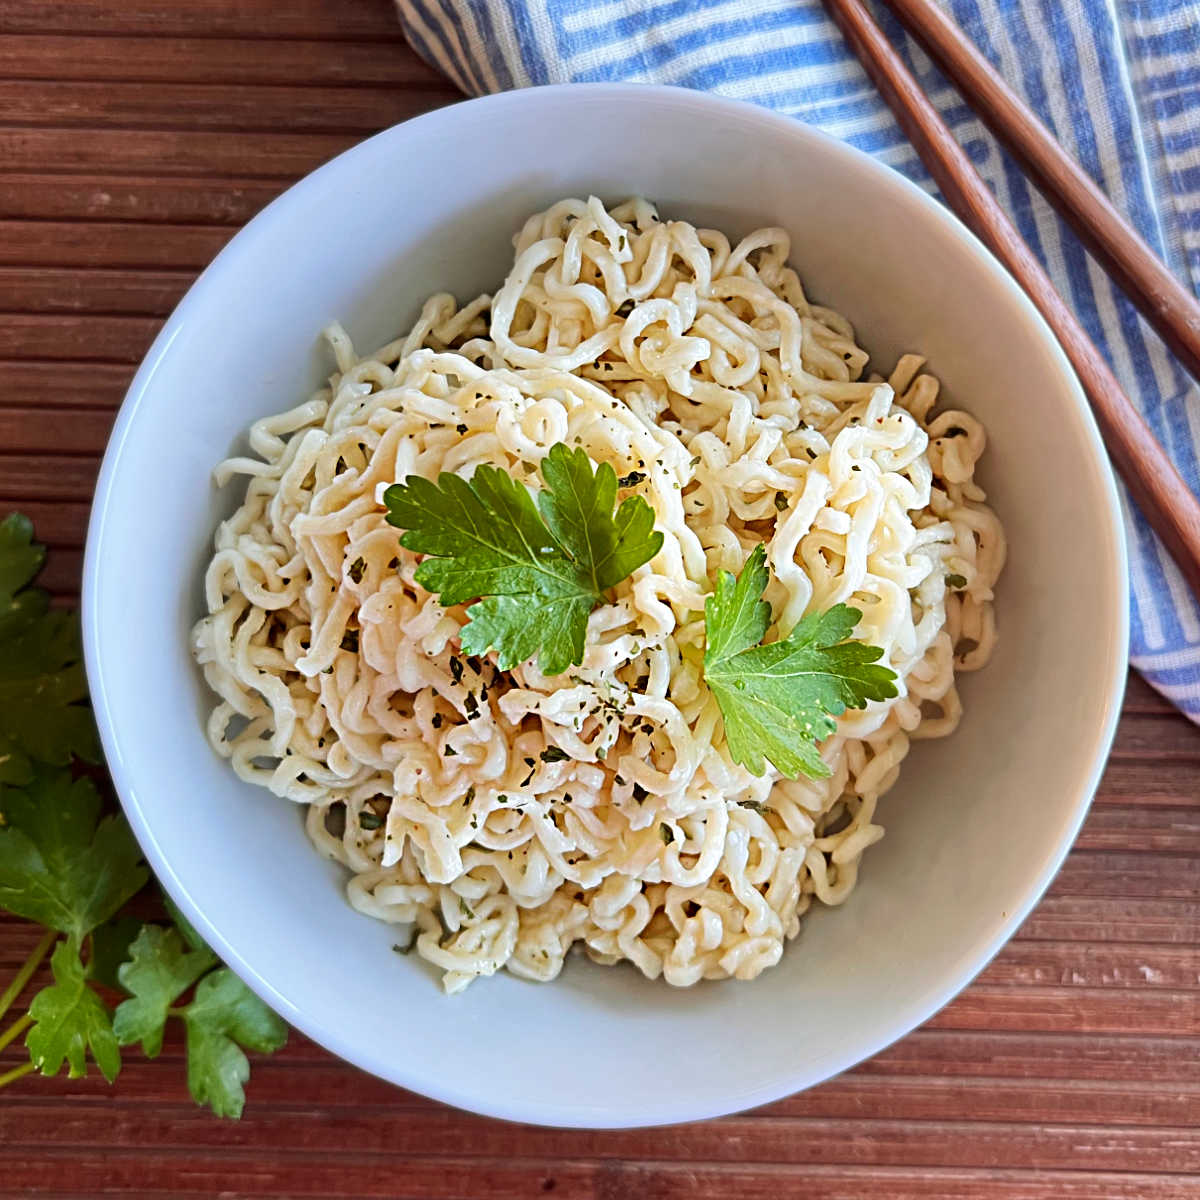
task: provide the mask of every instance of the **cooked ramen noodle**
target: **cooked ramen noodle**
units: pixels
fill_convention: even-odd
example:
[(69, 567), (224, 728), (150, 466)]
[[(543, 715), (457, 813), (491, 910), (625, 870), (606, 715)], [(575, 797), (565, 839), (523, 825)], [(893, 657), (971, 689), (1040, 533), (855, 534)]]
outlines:
[[(886, 380), (871, 374), (847, 318), (806, 299), (783, 229), (762, 228), (734, 245), (722, 233), (663, 218), (641, 198), (606, 209), (597, 199), (565, 200), (530, 218), (516, 237), (514, 263), (498, 292), (459, 306), (448, 293), (431, 297), (410, 332), (363, 358), (337, 324), (326, 332), (337, 367), (327, 387), (299, 406), (251, 425), (250, 454), (220, 464), (217, 484), (244, 477), (244, 500), (218, 530), (205, 578), (206, 616), (194, 627), (193, 651), (216, 695), (207, 735), (240, 777), (307, 808), (307, 831), (318, 849), (349, 869), (348, 899), (361, 912), (397, 925), (453, 992), (502, 968), (529, 980), (554, 980), (573, 945), (601, 964), (629, 961), (647, 976), (685, 987), (702, 979), (751, 979), (777, 962), (811, 904), (840, 905), (854, 888), (864, 851), (883, 835), (878, 809), (914, 739), (949, 735), (961, 716), (954, 675), (983, 666), (994, 646), (993, 589), (1005, 557), (1004, 532), (973, 477), (986, 432), (966, 411), (934, 411), (940, 385), (906, 354)], [(495, 465), (536, 491), (543, 458), (560, 441), (615, 469), (623, 491), (646, 499), (664, 543), (590, 614), (582, 665), (547, 678), (533, 661), (500, 671), (494, 656), (464, 657), (459, 645), (465, 607), (444, 607), (413, 579), (420, 560), (386, 521), (383, 491), (394, 482)], [(845, 601), (862, 612), (854, 638), (881, 648), (899, 695), (843, 714), (820, 748), (829, 778), (755, 776), (730, 756), (719, 706), (703, 680), (705, 603), (720, 569), (738, 573), (758, 544), (765, 546), (774, 639), (808, 614)]]

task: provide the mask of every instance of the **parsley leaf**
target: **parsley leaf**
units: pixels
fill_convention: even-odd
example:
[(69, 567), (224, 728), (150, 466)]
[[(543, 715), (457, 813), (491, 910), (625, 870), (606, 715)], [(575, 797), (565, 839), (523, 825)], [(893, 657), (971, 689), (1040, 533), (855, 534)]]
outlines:
[(101, 798), (87, 779), (72, 780), (69, 770), (38, 767), (27, 789), (0, 789), (0, 907), (73, 937), (78, 945), (86, 934), (110, 917), (143, 886), (148, 877), (139, 849), (124, 819), (113, 815), (99, 821)]
[(816, 744), (836, 730), (835, 718), (848, 707), (855, 708), (896, 695), (895, 673), (877, 664), (883, 650), (848, 640), (862, 613), (844, 604), (805, 616), (785, 639), (762, 645), (771, 617), (770, 606), (761, 598), (769, 578), (761, 543), (751, 554), (739, 578), (721, 570), (715, 592), (705, 600), (706, 628), (705, 678), (721, 709), (730, 756), (756, 776), (764, 773), (764, 756), (786, 777), (826, 778), (831, 772), (820, 756)]
[(416, 476), (388, 488), (384, 496), (389, 523), (405, 531), (401, 545), (426, 556), (414, 578), (446, 606), (473, 601), (462, 634), (462, 649), (469, 655), (496, 650), (501, 670), (538, 655), (541, 672), (552, 676), (582, 662), (588, 614), (603, 601), (603, 594), (660, 551), (663, 536), (653, 529), (654, 511), (642, 497), (628, 496), (613, 513), (619, 481), (608, 463), (594, 468), (584, 451), (556, 443), (540, 467), (546, 486), (533, 501), (527, 489), (501, 469), (481, 464), (469, 481), (444, 472), (435, 483)]
[(195, 997), (184, 1013), (187, 1034), (188, 1076), (189, 1090), (197, 1103), (208, 1104), (217, 1116), (239, 1118), (244, 1104), (243, 1086), (249, 1077), (249, 1063), (241, 1047), (262, 1052), (276, 1051), (286, 1042), (287, 1028), (283, 1021), (242, 983), (228, 968), (221, 968), (204, 977), (196, 988)]
[(122, 1046), (140, 1041), (146, 1057), (155, 1058), (161, 1050), (164, 1028), (171, 1004), (219, 961), (209, 948), (187, 950), (179, 931), (155, 925), (144, 925), (130, 948), (130, 960), (120, 967), (118, 974), (120, 984), (131, 995), (116, 1010), (112, 1028)]
[(87, 698), (77, 615), (51, 609), (45, 592), (28, 586), (44, 560), (44, 548), (32, 541), (32, 527), (27, 518), (14, 512), (0, 522), (0, 782), (24, 784), (32, 777), (31, 759), (63, 766), (75, 755), (97, 762), (98, 744), (90, 712), (82, 702)]
[(73, 938), (58, 942), (51, 960), (54, 983), (42, 989), (35, 997), (29, 1011), (34, 1023), (25, 1039), (32, 1063), (44, 1074), (56, 1075), (66, 1059), (70, 1077), (77, 1078), (85, 1074), (88, 1049), (110, 1084), (120, 1071), (121, 1059), (109, 1012), (103, 1001), (88, 985), (77, 943)]
[(118, 974), (120, 966), (128, 959), (131, 945), (143, 927), (142, 919), (132, 916), (118, 916), (98, 926), (91, 934), (91, 951), (87, 967), (88, 978), (117, 991), (122, 990)]

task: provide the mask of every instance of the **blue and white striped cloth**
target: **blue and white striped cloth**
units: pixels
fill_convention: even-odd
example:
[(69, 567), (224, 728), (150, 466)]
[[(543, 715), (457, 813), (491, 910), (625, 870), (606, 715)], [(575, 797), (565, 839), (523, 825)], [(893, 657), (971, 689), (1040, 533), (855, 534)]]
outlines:
[[(931, 191), (933, 184), (894, 120), (816, 0), (397, 0), (405, 33), (418, 52), (470, 94), (569, 81), (640, 81), (681, 85), (760, 103), (800, 118), (883, 160)], [(1200, 291), (1200, 0), (941, 0), (959, 24), (1171, 267)], [(876, 14), (929, 96), (998, 196), (1193, 488), (1200, 491), (1200, 391), (948, 84), (882, 7)], [(1156, 537), (1124, 498), (1131, 557), (1132, 662), (1154, 686), (1194, 720), (1200, 722), (1200, 610)]]

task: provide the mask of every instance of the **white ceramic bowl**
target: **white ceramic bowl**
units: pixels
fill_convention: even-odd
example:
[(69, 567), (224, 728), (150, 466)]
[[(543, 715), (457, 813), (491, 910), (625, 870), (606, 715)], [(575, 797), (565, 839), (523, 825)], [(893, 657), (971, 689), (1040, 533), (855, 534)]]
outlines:
[[(235, 238), (193, 287), (155, 343), (125, 399), (101, 472), (85, 562), (84, 626), (89, 679), (109, 765), (130, 821), (157, 876), (222, 957), (288, 1021), (343, 1058), (398, 1084), (479, 1113), (546, 1124), (609, 1127), (693, 1120), (757, 1105), (818, 1082), (873, 1054), (944, 1006), (1000, 948), (1047, 887), (1082, 821), (1110, 745), (1125, 674), (1127, 619), (1124, 546), (1112, 476), (1085, 400), (1050, 332), (1006, 274), (949, 214), (890, 170), (789, 118), (691, 91), (595, 84), (509, 93), (443, 109), (382, 133), (328, 164), (280, 197)], [(859, 885), (843, 908), (815, 912), (778, 966), (752, 983), (707, 984), (683, 991), (578, 959), (550, 986), (499, 975), (448, 999), (418, 957), (392, 954), (393, 930), (350, 910), (339, 871), (309, 848), (297, 807), (238, 781), (202, 734), (211, 699), (188, 655), (188, 629), (201, 610), (201, 576), (216, 521), (234, 506), (233, 487), (215, 495), (210, 474), (255, 418), (296, 404), (332, 369), (317, 334), (334, 317), (367, 349), (403, 330), (435, 289), (469, 296), (499, 283), (521, 220), (560, 196), (593, 193), (613, 199), (640, 192), (669, 214), (738, 234), (767, 223), (786, 226), (808, 294), (847, 313), (881, 366), (908, 348), (927, 353), (950, 398), (985, 421), (991, 442), (980, 473), (1012, 546), (996, 600), (1001, 639), (992, 665), (963, 684), (964, 719), (953, 739), (917, 745), (880, 811), (888, 836), (866, 856)]]

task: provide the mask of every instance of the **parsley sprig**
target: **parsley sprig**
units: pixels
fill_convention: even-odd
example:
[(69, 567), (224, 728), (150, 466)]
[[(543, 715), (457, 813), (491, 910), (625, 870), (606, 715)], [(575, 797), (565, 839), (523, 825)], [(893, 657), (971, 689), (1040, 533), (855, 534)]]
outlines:
[(593, 467), (586, 453), (557, 442), (540, 465), (545, 486), (534, 501), (526, 487), (499, 468), (479, 465), (469, 480), (444, 472), (435, 483), (415, 475), (386, 489), (387, 522), (403, 530), (401, 546), (427, 556), (416, 569), (415, 580), (447, 606), (472, 601), (461, 637), (467, 655), (496, 651), (500, 669), (506, 670), (537, 655), (543, 675), (556, 675), (582, 662), (588, 616), (609, 590), (660, 551), (664, 536), (653, 528), (655, 512), (642, 497), (628, 496), (613, 513), (619, 482), (610, 464)]
[(721, 570), (715, 592), (706, 598), (706, 648), (703, 674), (721, 709), (730, 756), (753, 774), (763, 775), (765, 758), (786, 777), (825, 778), (832, 773), (819, 754), (818, 743), (836, 730), (836, 718), (848, 708), (864, 708), (867, 702), (896, 696), (895, 672), (876, 664), (883, 650), (849, 640), (862, 612), (843, 604), (804, 617), (784, 639), (762, 643), (772, 619), (770, 606), (762, 597), (769, 578), (763, 545), (756, 546), (738, 577)]
[[(66, 1065), (71, 1078), (85, 1075), (89, 1056), (110, 1083), (120, 1073), (122, 1048), (139, 1041), (150, 1058), (158, 1054), (168, 1019), (181, 1018), (186, 1031), (189, 1087), (194, 1098), (221, 1116), (240, 1116), (249, 1065), (242, 1048), (270, 1052), (286, 1041), (286, 1025), (219, 961), (168, 901), (173, 925), (150, 924), (119, 912), (150, 878), (124, 817), (105, 813), (101, 796), (91, 779), (75, 777), (69, 765), (72, 755), (96, 760), (99, 749), (86, 699), (76, 614), (50, 610), (46, 594), (30, 586), (45, 557), (26, 518), (13, 514), (0, 523), (0, 908), (46, 927), (46, 932), (0, 995), (0, 1051), (24, 1035), (28, 1060), (0, 1073), (0, 1088), (34, 1071), (54, 1076)], [(36, 992), (27, 1010), (5, 1027), (5, 1018), (49, 954), (52, 981)]]

